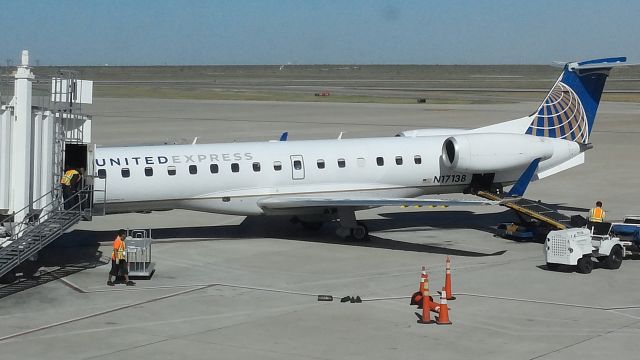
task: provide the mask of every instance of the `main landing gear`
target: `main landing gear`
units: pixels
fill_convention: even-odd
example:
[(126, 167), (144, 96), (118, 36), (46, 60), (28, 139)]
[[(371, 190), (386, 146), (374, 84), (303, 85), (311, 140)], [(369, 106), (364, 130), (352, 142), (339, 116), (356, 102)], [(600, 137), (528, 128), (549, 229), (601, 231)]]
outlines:
[(316, 231), (320, 229), (325, 222), (329, 222), (337, 219), (339, 224), (336, 234), (343, 239), (349, 241), (369, 241), (369, 231), (366, 225), (361, 221), (356, 221), (355, 212), (353, 209), (333, 209), (330, 214), (324, 214), (324, 217), (314, 216), (294, 216), (290, 221), (294, 224), (300, 224), (306, 229), (312, 231)]
[(350, 209), (338, 209), (339, 223), (339, 227), (336, 231), (337, 235), (341, 237), (346, 240), (361, 241), (369, 241), (369, 231), (366, 225), (362, 222), (356, 220), (355, 215), (355, 211)]

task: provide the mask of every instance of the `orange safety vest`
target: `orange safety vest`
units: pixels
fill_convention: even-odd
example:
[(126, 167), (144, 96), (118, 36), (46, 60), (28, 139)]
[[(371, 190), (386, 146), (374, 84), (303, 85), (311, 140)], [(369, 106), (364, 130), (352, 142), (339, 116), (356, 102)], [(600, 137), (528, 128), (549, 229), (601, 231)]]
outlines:
[(112, 256), (112, 260), (124, 260), (125, 258), (125, 243), (119, 236), (114, 240), (113, 247)]
[(597, 207), (592, 209), (591, 209), (589, 213), (589, 221), (594, 222), (604, 222), (605, 212), (601, 207)]
[(62, 185), (69, 186), (71, 185), (71, 181), (74, 175), (79, 175), (79, 172), (75, 170), (72, 169), (65, 172), (60, 182)]

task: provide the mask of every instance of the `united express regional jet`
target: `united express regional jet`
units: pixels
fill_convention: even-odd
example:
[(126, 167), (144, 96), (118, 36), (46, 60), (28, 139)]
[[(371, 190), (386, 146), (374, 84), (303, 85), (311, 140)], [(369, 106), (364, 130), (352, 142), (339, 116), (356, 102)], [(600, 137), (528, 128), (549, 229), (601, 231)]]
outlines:
[(422, 206), (484, 205), (497, 203), (485, 200), (454, 200), (414, 198), (423, 195), (458, 193), (474, 193), (480, 190), (496, 191), (519, 180), (538, 180), (584, 163), (584, 151), (591, 148), (589, 139), (606, 79), (612, 67), (626, 64), (626, 57), (564, 63), (564, 70), (540, 106), (530, 116), (475, 129), (424, 129), (404, 131), (394, 137), (347, 139), (120, 147), (97, 148), (95, 154), (96, 188), (105, 187), (105, 193), (96, 193), (95, 204), (106, 203), (106, 212), (121, 212), (180, 209), (239, 215), (290, 215), (307, 227), (316, 227), (327, 221), (339, 220), (338, 235), (359, 240), (368, 238), (368, 230), (363, 223), (356, 221), (355, 210), (391, 205)]

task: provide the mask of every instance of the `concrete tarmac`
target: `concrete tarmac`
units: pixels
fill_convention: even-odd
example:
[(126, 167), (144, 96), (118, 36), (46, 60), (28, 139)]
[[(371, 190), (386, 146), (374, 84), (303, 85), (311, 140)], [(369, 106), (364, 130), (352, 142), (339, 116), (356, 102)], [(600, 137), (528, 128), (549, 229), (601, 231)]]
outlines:
[[(494, 226), (514, 218), (505, 208), (457, 208), (450, 210), (406, 209), (386, 207), (357, 213), (371, 231), (372, 241), (364, 243), (343, 242), (335, 235), (332, 223), (312, 233), (281, 218), (239, 217), (177, 210), (157, 213), (111, 215), (83, 223), (54, 244), (45, 256), (49, 264), (38, 281), (0, 288), (0, 358), (5, 359), (120, 359), (124, 358), (187, 359), (405, 359), (410, 358), (495, 359), (636, 358), (635, 341), (640, 334), (640, 260), (626, 259), (619, 270), (595, 269), (589, 276), (568, 271), (552, 272), (545, 269), (541, 243), (521, 243), (492, 236)], [(289, 131), (289, 139), (332, 138), (344, 131), (344, 137), (391, 136), (402, 130), (426, 127), (477, 127), (530, 114), (537, 107), (536, 103), (493, 105), (402, 105), (99, 99), (86, 112), (94, 114), (93, 132), (96, 144), (109, 145), (191, 142), (196, 135), (201, 142), (277, 139), (282, 131)], [(532, 184), (526, 196), (559, 206), (570, 214), (583, 213), (597, 200), (602, 200), (611, 220), (640, 211), (637, 189), (640, 103), (602, 103), (592, 138), (594, 148), (587, 153), (587, 164)], [(151, 252), (158, 272), (149, 280), (137, 280), (137, 287), (106, 287), (110, 241), (119, 228), (151, 228), (155, 241)], [(421, 265), (428, 266), (432, 291), (443, 286), (445, 255), (452, 255), (454, 301), (449, 301), (452, 326), (420, 325), (407, 297), (417, 290)], [(361, 296), (364, 303), (317, 302), (318, 295)], [(70, 258), (62, 269), (60, 259)]]

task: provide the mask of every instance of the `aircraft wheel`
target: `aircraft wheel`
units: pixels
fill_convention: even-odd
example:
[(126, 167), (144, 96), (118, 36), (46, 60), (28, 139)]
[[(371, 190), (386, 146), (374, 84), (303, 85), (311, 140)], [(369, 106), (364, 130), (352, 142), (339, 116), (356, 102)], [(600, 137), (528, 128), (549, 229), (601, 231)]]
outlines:
[(593, 268), (593, 262), (591, 258), (591, 255), (586, 255), (579, 259), (577, 263), (577, 271), (580, 273), (587, 274), (591, 273), (591, 272)]
[(368, 229), (364, 223), (358, 222), (358, 225), (354, 228), (351, 229), (351, 238), (356, 241), (365, 241), (369, 239), (369, 233)]
[(621, 246), (619, 245), (615, 245), (611, 250), (610, 254), (604, 259), (604, 263), (607, 268), (610, 269), (617, 269), (621, 266), (623, 258), (623, 250)]

